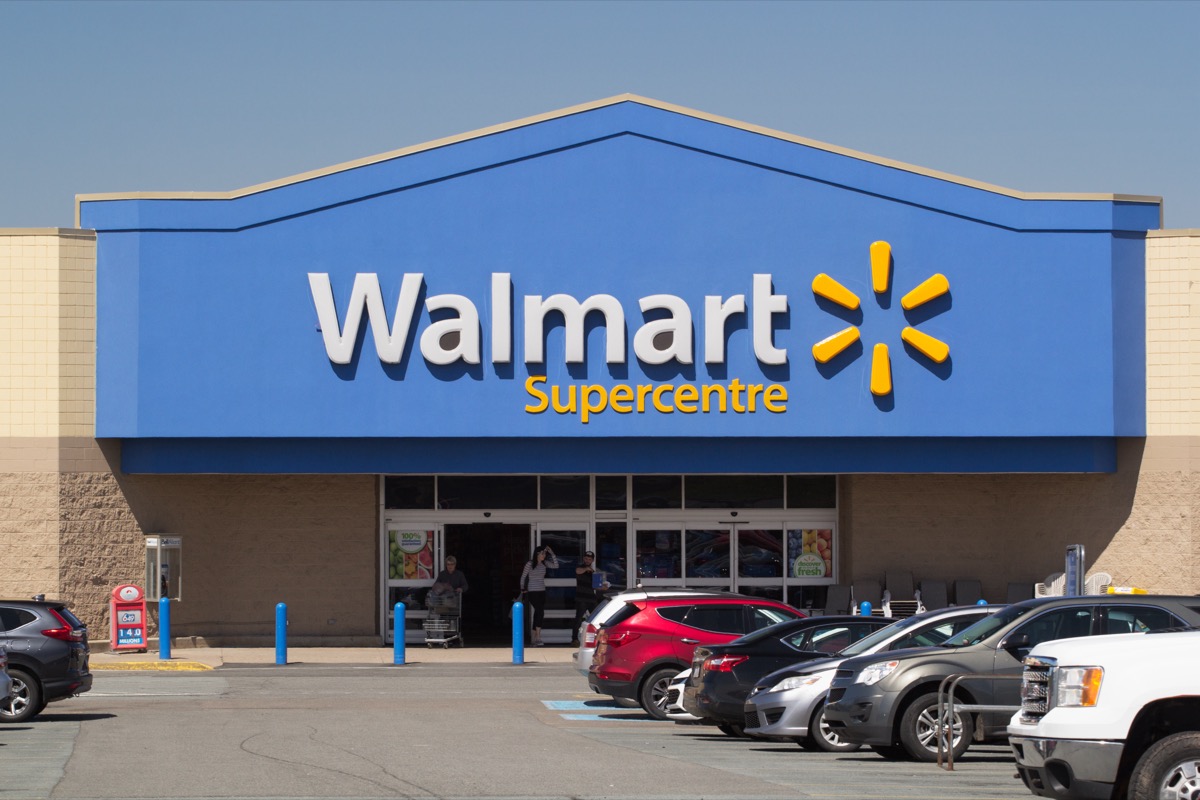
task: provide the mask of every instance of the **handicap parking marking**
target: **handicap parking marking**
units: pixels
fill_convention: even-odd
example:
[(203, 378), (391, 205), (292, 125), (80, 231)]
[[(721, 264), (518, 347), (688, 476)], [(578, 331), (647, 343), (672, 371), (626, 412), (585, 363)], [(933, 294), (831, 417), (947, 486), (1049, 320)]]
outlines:
[[(543, 705), (550, 710), (559, 712), (560, 718), (569, 721), (636, 722), (657, 721), (640, 709), (627, 708), (610, 701), (596, 699), (583, 701), (577, 700), (542, 700)], [(604, 714), (595, 712), (620, 712), (616, 714)], [(594, 713), (560, 713), (562, 712), (592, 712)]]
[(543, 700), (542, 703), (548, 708), (552, 710), (565, 711), (580, 711), (601, 709), (608, 710), (619, 710), (621, 707), (614, 702), (602, 700)]

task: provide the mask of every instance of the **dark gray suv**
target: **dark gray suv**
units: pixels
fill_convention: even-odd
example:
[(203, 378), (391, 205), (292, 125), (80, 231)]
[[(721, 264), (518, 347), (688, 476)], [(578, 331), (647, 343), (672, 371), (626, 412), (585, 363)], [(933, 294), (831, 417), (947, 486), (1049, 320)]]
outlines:
[[(938, 739), (952, 742), (955, 758), (967, 750), (971, 741), (1005, 740), (1008, 721), (1020, 703), (1020, 680), (989, 680), (991, 676), (1021, 676), (1024, 658), (1034, 646), (1046, 641), (1101, 634), (1124, 633), (1200, 625), (1200, 596), (1103, 595), (1099, 596), (1041, 598), (1016, 603), (958, 633), (938, 647), (879, 653), (843, 661), (831, 682), (824, 721), (845, 741), (865, 744), (884, 757), (934, 761), (938, 754)], [(1008, 707), (1012, 710), (975, 712), (955, 710), (953, 721), (939, 718), (937, 704), (938, 687), (946, 676), (963, 673), (987, 676), (961, 682), (954, 698), (960, 704)]]
[(62, 602), (38, 600), (0, 600), (0, 646), (6, 650), (8, 657), (8, 670), (13, 682), (11, 697), (0, 701), (0, 722), (23, 722), (40, 713), (47, 703), (88, 691), (92, 685), (92, 676), (89, 670), (89, 648), (87, 627)]

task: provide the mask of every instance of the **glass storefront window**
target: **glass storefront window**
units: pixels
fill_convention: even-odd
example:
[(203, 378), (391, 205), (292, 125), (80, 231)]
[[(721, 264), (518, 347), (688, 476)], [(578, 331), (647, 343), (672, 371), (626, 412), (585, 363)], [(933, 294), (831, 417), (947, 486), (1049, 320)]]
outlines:
[(384, 483), (385, 508), (404, 510), (428, 510), (434, 508), (434, 477), (430, 475), (405, 475), (403, 476), (385, 476)]
[(438, 509), (533, 509), (537, 507), (537, 476), (499, 475), (495, 476), (439, 476), (437, 489)]
[(435, 576), (433, 560), (433, 550), (434, 532), (430, 530), (404, 529), (390, 529), (388, 538), (389, 556), (389, 580), (432, 580)]
[(738, 545), (739, 577), (748, 578), (781, 578), (783, 574), (783, 535), (782, 530), (740, 529), (738, 533)]
[(605, 573), (606, 578), (615, 591), (628, 587), (627, 569), (626, 536), (627, 527), (625, 522), (597, 522), (595, 535), (596, 545), (596, 569)]
[(742, 594), (774, 600), (783, 602), (783, 590), (781, 586), (772, 586), (750, 585), (739, 587), (738, 591)]
[(545, 509), (590, 509), (590, 481), (588, 476), (541, 476), (540, 481), (540, 508)]
[(633, 480), (633, 509), (677, 509), (682, 507), (682, 480), (680, 475), (634, 475)]
[[(687, 530), (685, 539), (686, 551), (685, 573), (687, 578), (715, 579), (720, 578), (727, 579), (723, 586), (728, 587), (727, 580), (730, 576), (730, 565), (731, 551), (729, 530)], [(693, 585), (694, 581), (688, 580), (688, 586)]]
[(542, 526), (540, 530), (540, 544), (550, 546), (559, 564), (558, 568), (547, 569), (546, 578), (575, 579), (575, 569), (582, 561), (582, 554), (585, 550), (586, 532), (584, 528), (558, 530), (551, 527)]
[(787, 479), (787, 507), (793, 509), (836, 508), (836, 476), (828, 475), (789, 475)]
[(596, 494), (596, 510), (610, 510), (625, 511), (627, 506), (627, 478), (623, 475), (607, 475), (595, 477)]
[(728, 508), (784, 508), (784, 481), (782, 475), (689, 475), (684, 478), (685, 496), (685, 507), (689, 509)]
[(680, 569), (681, 551), (681, 530), (640, 530), (636, 532), (637, 565), (637, 574), (639, 578), (678, 579), (681, 577)]
[(788, 529), (788, 578), (828, 578), (833, 576), (833, 533), (831, 529)]

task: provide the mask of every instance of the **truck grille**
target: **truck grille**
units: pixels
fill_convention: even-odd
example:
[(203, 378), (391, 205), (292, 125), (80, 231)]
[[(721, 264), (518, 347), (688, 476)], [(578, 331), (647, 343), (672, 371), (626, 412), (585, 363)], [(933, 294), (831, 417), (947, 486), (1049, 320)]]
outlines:
[(1035, 724), (1049, 711), (1052, 675), (1057, 665), (1056, 659), (1045, 657), (1027, 657), (1024, 662), (1024, 666), (1021, 694), (1021, 722), (1027, 724)]

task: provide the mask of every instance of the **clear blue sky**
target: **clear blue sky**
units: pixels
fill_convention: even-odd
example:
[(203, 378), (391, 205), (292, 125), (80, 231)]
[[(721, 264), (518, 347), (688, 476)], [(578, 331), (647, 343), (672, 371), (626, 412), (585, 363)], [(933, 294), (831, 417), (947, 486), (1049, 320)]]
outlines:
[(1167, 228), (1200, 228), (1200, 2), (941, 3), (861, 2), (308, 2), (0, 2), (0, 227), (69, 227), (77, 192), (230, 190), (626, 92), (1024, 191), (1128, 193), (1163, 196)]

